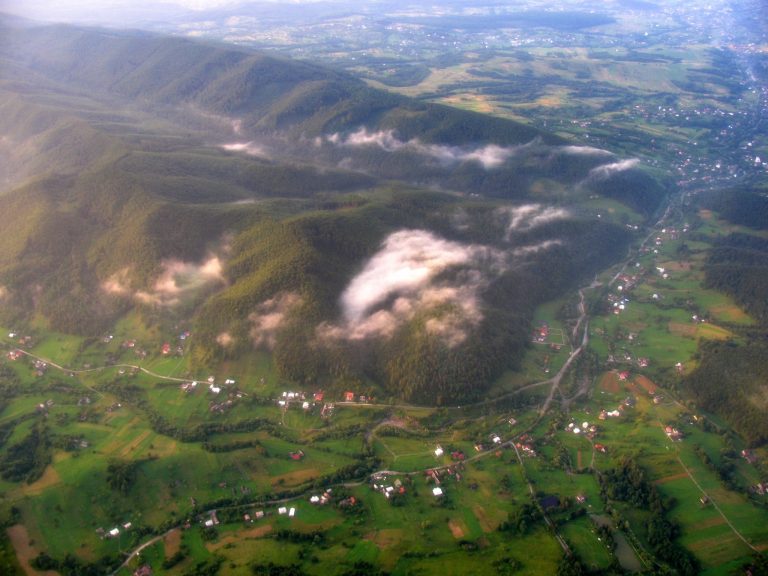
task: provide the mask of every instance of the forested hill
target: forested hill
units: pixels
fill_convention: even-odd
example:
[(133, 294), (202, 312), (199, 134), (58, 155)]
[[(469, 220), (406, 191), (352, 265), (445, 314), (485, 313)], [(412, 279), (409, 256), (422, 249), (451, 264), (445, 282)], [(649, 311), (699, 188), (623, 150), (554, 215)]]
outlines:
[[(161, 119), (208, 143), (229, 144), (250, 154), (344, 168), (386, 179), (398, 179), (420, 185), (498, 197), (523, 199), (542, 179), (550, 183), (550, 195), (564, 195), (567, 186), (616, 198), (644, 214), (653, 214), (667, 188), (635, 159), (621, 159), (607, 151), (584, 146), (570, 146), (561, 138), (520, 123), (411, 99), (369, 87), (359, 79), (319, 66), (236, 47), (143, 33), (62, 26), (20, 25), (16, 20), (0, 18), (0, 59), (3, 71), (2, 87), (25, 101), (30, 97), (48, 108), (50, 94), (66, 91), (72, 114), (112, 132), (123, 129), (113, 123), (121, 121), (94, 110), (92, 99), (111, 109), (128, 109)], [(29, 122), (25, 113), (10, 116), (19, 119), (12, 132), (22, 140), (39, 127), (39, 117)], [(85, 138), (66, 138), (78, 148)]]
[[(192, 324), (195, 334), (190, 351), (197, 368), (206, 369), (259, 348), (270, 352), (283, 376), (296, 381), (377, 382), (396, 396), (429, 403), (477, 397), (501, 371), (517, 365), (526, 347), (533, 309), (623, 255), (631, 234), (625, 219), (652, 215), (666, 191), (665, 183), (636, 159), (621, 158), (609, 151), (576, 145), (521, 124), (395, 96), (333, 70), (237, 48), (141, 33), (33, 24), (0, 18), (0, 306), (0, 323), (22, 327), (31, 320), (56, 331), (98, 336), (129, 312), (148, 322)], [(581, 201), (596, 202), (601, 195), (625, 203), (628, 212), (601, 219)], [(407, 279), (399, 270), (415, 269)]]
[(524, 143), (538, 137), (549, 143), (561, 142), (558, 138), (524, 125), (419, 102), (368, 87), (360, 80), (330, 69), (232, 46), (197, 42), (189, 39), (153, 35), (145, 32), (91, 29), (68, 26), (19, 26), (3, 18), (0, 25), (3, 37), (2, 56), (16, 65), (72, 88), (120, 97), (139, 105), (187, 105), (205, 113), (241, 119), (240, 129), (247, 135), (283, 131), (296, 135), (314, 136), (371, 124), (399, 130), (404, 140), (416, 136), (423, 140), (458, 143), (483, 139), (502, 144)]
[(715, 413), (724, 419), (752, 445), (764, 444), (768, 439), (768, 420), (765, 416), (768, 393), (768, 345), (764, 335), (768, 322), (768, 240), (763, 236), (768, 226), (768, 199), (763, 188), (744, 188), (709, 191), (697, 199), (699, 207), (716, 212), (719, 217), (733, 224), (746, 227), (716, 239), (707, 256), (704, 268), (706, 286), (728, 294), (756, 320), (758, 326), (746, 330), (746, 342), (734, 340), (703, 345), (700, 351), (701, 361), (696, 370), (684, 379), (683, 385), (702, 407)]

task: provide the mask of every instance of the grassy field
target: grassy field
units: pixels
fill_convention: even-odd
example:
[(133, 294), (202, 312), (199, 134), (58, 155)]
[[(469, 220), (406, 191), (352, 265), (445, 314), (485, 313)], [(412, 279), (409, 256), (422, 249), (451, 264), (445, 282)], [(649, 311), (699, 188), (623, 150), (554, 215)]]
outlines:
[[(91, 370), (71, 375), (52, 366), (39, 376), (28, 358), (1, 361), (18, 378), (18, 390), (1, 405), (0, 426), (8, 426), (7, 445), (19, 444), (43, 423), (54, 443), (50, 463), (32, 483), (0, 481), (6, 501), (18, 507), (31, 549), (16, 542), (19, 556), (33, 556), (43, 550), (56, 559), (74, 551), (83, 563), (130, 550), (147, 537), (138, 534), (185, 526), (142, 551), (141, 560), (160, 574), (182, 574), (202, 564), (219, 563), (220, 575), (250, 574), (252, 562), (300, 565), (307, 574), (327, 574), (330, 565), (339, 573), (359, 562), (371, 562), (393, 573), (497, 574), (504, 566), (515, 566), (519, 574), (553, 573), (561, 551), (540, 518), (522, 534), (509, 535), (499, 529), (525, 505), (544, 497), (556, 496), (560, 506), (547, 512), (559, 533), (589, 568), (606, 569), (616, 558), (596, 536), (590, 517), (608, 517), (597, 474), (632, 457), (672, 505), (667, 517), (680, 525), (680, 542), (697, 557), (705, 574), (724, 574), (768, 543), (764, 530), (768, 514), (744, 493), (761, 478), (758, 469), (739, 458), (733, 465), (738, 490), (727, 489), (715, 470), (727, 448), (738, 451), (745, 446), (716, 432), (723, 423), (688, 409), (668, 386), (677, 377), (676, 362), (690, 370), (701, 340), (735, 338), (753, 322), (726, 297), (701, 287), (703, 252), (709, 244), (665, 233), (610, 287), (613, 270), (601, 276), (603, 285), (586, 293), (592, 308), (589, 348), (595, 354), (586, 394), (560, 412), (557, 401), (542, 419), (537, 410), (550, 390), (549, 380), (569, 357), (574, 299), (551, 302), (536, 310), (532, 328), (548, 327), (546, 342), (531, 344), (519, 372), (506, 374), (494, 387), (490, 397), (506, 395), (503, 401), (452, 409), (337, 404), (329, 417), (321, 415), (321, 403), (306, 410), (294, 405), (284, 410), (276, 401), (284, 391), (298, 388), (279, 379), (267, 355), (257, 354), (222, 363), (212, 374), (219, 384), (229, 377), (238, 380), (217, 396), (210, 391), (202, 373), (195, 391), (182, 391), (181, 383), (192, 378), (186, 356), (163, 356), (159, 348), (164, 341), (179, 343), (177, 331), (144, 327), (139, 317), (129, 316), (117, 326), (111, 339), (91, 341), (39, 331), (29, 351), (65, 367)], [(136, 462), (135, 476), (125, 494), (109, 486), (109, 463)], [(390, 500), (367, 479), (373, 469), (392, 471), (384, 483), (402, 483), (405, 492)], [(491, 434), (532, 446), (536, 456), (524, 456), (522, 467), (512, 448), (493, 449)], [(645, 511), (619, 506), (643, 548)], [(331, 486), (341, 496), (324, 506), (312, 505), (308, 498)], [(586, 208), (634, 221), (609, 202), (595, 202)], [(224, 518), (213, 532), (202, 529), (213, 508)], [(641, 562), (622, 535), (622, 562)], [(425, 471), (439, 468), (442, 497), (432, 495), (436, 482)], [(118, 366), (104, 368), (108, 359), (149, 369), (152, 374)], [(663, 430), (672, 425), (683, 433), (683, 441), (671, 442)], [(572, 432), (585, 422), (596, 427), (594, 434)], [(250, 523), (242, 518), (261, 509), (267, 516)], [(162, 564), (177, 552), (183, 557), (171, 568)], [(122, 343), (135, 339), (145, 358)], [(295, 517), (277, 513), (282, 505), (295, 508)], [(4, 330), (0, 341), (8, 349), (15, 345)], [(223, 414), (210, 408), (231, 399)], [(718, 232), (717, 222), (709, 221), (707, 234)], [(356, 499), (352, 506), (339, 503), (350, 495)], [(118, 526), (119, 538), (103, 536)], [(120, 574), (129, 574), (138, 564), (134, 561)], [(600, 419), (601, 410), (620, 414)], [(624, 298), (624, 310), (613, 311)]]

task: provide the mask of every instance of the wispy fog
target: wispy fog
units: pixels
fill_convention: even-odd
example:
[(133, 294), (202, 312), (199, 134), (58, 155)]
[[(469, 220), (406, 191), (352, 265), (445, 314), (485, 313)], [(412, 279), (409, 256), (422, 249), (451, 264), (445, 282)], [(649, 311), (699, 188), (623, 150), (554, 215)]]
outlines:
[(557, 246), (562, 245), (562, 241), (558, 240), (548, 240), (537, 244), (518, 247), (513, 250), (512, 254), (517, 257), (525, 256), (539, 252)]
[(631, 169), (639, 164), (640, 160), (636, 158), (632, 158), (613, 163), (601, 165), (591, 170), (588, 175), (588, 179), (605, 179), (610, 177), (617, 173)]
[(302, 300), (296, 293), (282, 293), (260, 304), (254, 312), (250, 314), (248, 318), (251, 323), (250, 335), (255, 347), (266, 347), (270, 349), (274, 348), (279, 330), (284, 324), (288, 314)]
[(503, 254), (495, 249), (478, 245), (468, 245), (443, 239), (430, 232), (422, 230), (403, 230), (392, 234), (386, 238), (378, 252), (366, 263), (361, 272), (352, 279), (340, 298), (343, 316), (342, 322), (337, 325), (323, 324), (317, 331), (321, 338), (357, 340), (373, 337), (390, 337), (400, 325), (410, 320), (419, 312), (428, 312), (432, 318), (426, 323), (427, 330), (442, 337), (450, 345), (458, 344), (466, 338), (466, 327), (477, 324), (482, 318), (479, 297), (481, 289), (505, 268)]
[(559, 150), (567, 154), (582, 156), (606, 157), (615, 155), (611, 152), (606, 150), (588, 146), (583, 146), (569, 145), (559, 147)]
[(184, 262), (179, 260), (170, 259), (162, 262), (162, 271), (152, 286), (150, 290), (133, 291), (130, 287), (130, 274), (128, 269), (124, 269), (110, 276), (101, 286), (106, 293), (118, 296), (135, 298), (140, 303), (167, 306), (173, 306), (178, 304), (185, 298), (193, 295), (202, 288), (218, 283), (223, 283), (222, 264), (218, 256), (210, 256), (201, 263)]
[(340, 147), (354, 147), (375, 146), (389, 152), (394, 152), (405, 149), (412, 152), (433, 158), (446, 165), (467, 162), (477, 162), (486, 169), (497, 168), (528, 145), (523, 145), (511, 147), (504, 147), (492, 144), (476, 147), (465, 147), (429, 144), (423, 143), (417, 139), (403, 141), (397, 138), (393, 130), (369, 132), (366, 128), (362, 128), (346, 136), (335, 133), (326, 137), (326, 141)]
[(223, 333), (218, 334), (216, 338), (216, 343), (225, 348), (230, 347), (235, 341), (233, 337), (230, 333), (226, 332), (221, 332)]
[(528, 204), (520, 206), (506, 207), (499, 210), (500, 214), (508, 221), (506, 229), (505, 240), (509, 241), (513, 233), (517, 232), (526, 231), (553, 221), (567, 218), (571, 215), (566, 209), (547, 206), (543, 206), (539, 204)]
[(261, 157), (268, 157), (267, 153), (264, 147), (252, 141), (247, 142), (237, 142), (220, 145), (224, 150), (245, 153), (249, 155)]

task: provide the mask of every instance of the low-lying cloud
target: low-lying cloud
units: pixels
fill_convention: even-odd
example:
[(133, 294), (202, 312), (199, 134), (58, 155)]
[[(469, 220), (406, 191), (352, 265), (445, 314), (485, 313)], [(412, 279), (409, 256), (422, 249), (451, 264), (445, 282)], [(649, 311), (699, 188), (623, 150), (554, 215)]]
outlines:
[(176, 305), (202, 288), (224, 281), (221, 261), (218, 256), (210, 256), (200, 263), (186, 262), (173, 259), (165, 260), (161, 263), (162, 271), (149, 290), (134, 291), (130, 285), (130, 271), (127, 267), (115, 273), (101, 284), (102, 290), (108, 294), (121, 297), (130, 297), (143, 304), (170, 306)]
[(467, 162), (477, 162), (486, 169), (498, 168), (527, 145), (505, 147), (492, 144), (476, 147), (464, 147), (430, 144), (426, 144), (417, 139), (403, 141), (397, 138), (393, 130), (369, 132), (366, 128), (362, 128), (346, 136), (335, 133), (326, 137), (326, 141), (339, 147), (354, 147), (375, 146), (389, 152), (394, 152), (405, 149), (433, 158), (444, 164), (453, 164)]
[(128, 268), (124, 268), (110, 276), (110, 277), (101, 284), (102, 290), (108, 294), (116, 296), (131, 296), (133, 293), (130, 287), (130, 271)]
[(181, 300), (207, 285), (224, 282), (222, 271), (222, 264), (218, 256), (212, 256), (200, 263), (185, 262), (178, 260), (166, 260), (162, 262), (163, 270), (150, 291), (137, 291), (134, 297), (141, 302), (149, 304), (155, 304), (171, 306), (178, 304)]
[(216, 336), (216, 342), (222, 347), (227, 348), (233, 345), (235, 341), (234, 337), (230, 333), (226, 332), (222, 332)]
[(567, 154), (578, 156), (604, 157), (611, 156), (615, 155), (610, 151), (594, 147), (588, 146), (566, 145), (568, 146), (562, 146), (557, 149)]
[(466, 338), (468, 328), (482, 321), (480, 291), (505, 268), (504, 256), (500, 251), (484, 246), (463, 244), (445, 239), (425, 230), (402, 230), (387, 237), (379, 250), (365, 265), (360, 273), (353, 278), (341, 296), (342, 320), (340, 324), (322, 324), (317, 331), (321, 338), (360, 340), (372, 337), (391, 337), (398, 328), (421, 312), (435, 314), (425, 322), (427, 330), (442, 337), (448, 345), (456, 345)]
[(536, 253), (557, 246), (562, 245), (562, 240), (549, 240), (536, 244), (523, 246), (515, 248), (512, 252), (513, 256), (520, 257)]
[(301, 300), (300, 296), (294, 293), (282, 293), (259, 304), (257, 309), (247, 317), (251, 323), (250, 337), (256, 347), (266, 347), (272, 350), (276, 343), (278, 333), (284, 324), (290, 312)]
[(242, 152), (252, 156), (267, 157), (266, 149), (262, 146), (257, 144), (253, 141), (247, 142), (237, 142), (222, 144), (220, 147), (227, 151)]
[(521, 206), (507, 207), (500, 209), (502, 216), (508, 220), (506, 228), (505, 240), (509, 241), (512, 234), (516, 232), (523, 232), (553, 221), (565, 219), (570, 216), (570, 212), (563, 208), (548, 206), (543, 206), (540, 204), (526, 204)]
[(592, 169), (588, 175), (588, 179), (606, 179), (617, 173), (631, 169), (638, 165), (641, 161), (637, 158), (633, 158), (631, 159), (627, 159), (612, 163), (599, 166)]

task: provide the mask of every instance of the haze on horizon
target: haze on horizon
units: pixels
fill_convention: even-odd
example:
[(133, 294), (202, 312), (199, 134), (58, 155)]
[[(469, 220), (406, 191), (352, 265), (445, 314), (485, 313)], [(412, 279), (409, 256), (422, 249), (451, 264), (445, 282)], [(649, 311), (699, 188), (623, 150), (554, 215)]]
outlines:
[(174, 19), (218, 9), (240, 7), (252, 4), (276, 4), (291, 5), (313, 3), (342, 4), (347, 0), (261, 0), (254, 2), (239, 0), (141, 0), (134, 2), (130, 0), (67, 0), (60, 2), (53, 2), (49, 0), (0, 0), (0, 11), (35, 20), (50, 22), (85, 23), (105, 23), (131, 25), (138, 21), (170, 18)]

